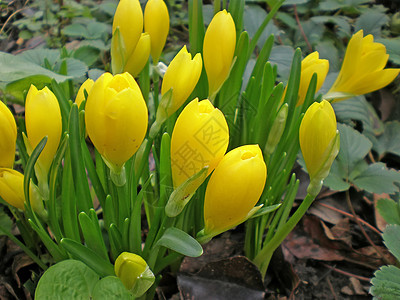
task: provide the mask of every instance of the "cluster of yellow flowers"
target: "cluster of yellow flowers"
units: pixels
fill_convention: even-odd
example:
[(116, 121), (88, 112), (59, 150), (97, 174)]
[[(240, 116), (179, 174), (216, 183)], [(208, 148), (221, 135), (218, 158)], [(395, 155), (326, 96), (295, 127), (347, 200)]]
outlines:
[[(203, 63), (208, 79), (208, 99), (200, 101), (196, 98), (187, 104), (176, 121), (171, 140), (171, 165), (173, 184), (176, 189), (207, 167), (207, 176), (211, 174), (205, 193), (204, 208), (204, 235), (212, 236), (229, 229), (249, 218), (259, 207), (254, 207), (262, 194), (267, 176), (267, 168), (259, 145), (244, 145), (227, 152), (229, 141), (229, 130), (224, 114), (212, 105), (213, 100), (228, 77), (233, 64), (236, 44), (236, 27), (231, 15), (224, 10), (215, 15), (206, 31), (203, 47), (203, 59), (199, 52), (193, 58), (184, 45), (170, 63), (164, 75), (161, 88), (161, 100), (156, 113), (156, 119), (149, 133), (150, 139), (157, 134), (163, 122), (183, 105), (195, 88), (202, 72)], [(116, 11), (113, 26), (113, 37), (111, 50), (113, 75), (106, 72), (94, 82), (90, 78), (80, 87), (75, 101), (80, 107), (88, 93), (84, 108), (87, 135), (113, 174), (121, 174), (124, 170), (124, 165), (139, 149), (148, 131), (148, 109), (141, 90), (134, 77), (140, 73), (151, 55), (153, 63), (157, 63), (164, 47), (169, 29), (169, 18), (167, 8), (163, 0), (149, 0), (145, 8), (144, 17), (138, 0), (121, 0)], [(381, 44), (373, 42), (371, 34), (363, 38), (363, 32), (359, 31), (350, 40), (339, 77), (324, 98), (333, 102), (377, 90), (390, 83), (399, 74), (399, 69), (384, 69), (388, 58), (385, 47)], [(24, 140), (29, 155), (45, 136), (47, 141), (35, 167), (39, 191), (45, 200), (48, 192), (48, 173), (61, 139), (62, 124), (59, 104), (54, 94), (46, 87), (40, 91), (32, 85), (27, 95), (25, 110), (26, 133)], [(328, 175), (329, 169), (340, 147), (335, 114), (330, 103), (324, 100), (312, 104), (305, 114), (300, 127), (299, 136), (300, 145), (310, 178), (317, 185)], [(24, 210), (23, 174), (13, 170), (17, 129), (13, 116), (4, 103), (0, 102), (0, 196), (12, 206)], [(329, 69), (329, 61), (319, 58), (318, 52), (313, 52), (302, 61), (297, 105), (303, 104), (313, 73), (317, 74), (317, 91), (321, 88)], [(188, 188), (188, 195), (192, 195), (204, 180), (200, 182), (195, 182)], [(146, 263), (136, 256), (132, 261), (140, 266), (141, 272), (146, 269)], [(116, 264), (117, 276), (126, 262), (117, 260)], [(31, 207), (40, 209), (40, 203)], [(309, 192), (316, 194), (318, 189)]]

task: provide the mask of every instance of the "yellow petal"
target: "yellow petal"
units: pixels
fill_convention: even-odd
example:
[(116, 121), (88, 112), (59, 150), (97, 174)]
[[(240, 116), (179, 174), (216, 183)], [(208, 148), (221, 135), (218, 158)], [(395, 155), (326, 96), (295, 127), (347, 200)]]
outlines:
[(14, 162), (16, 145), (17, 133), (17, 129), (15, 121), (13, 116), (11, 112), (8, 108), (4, 103), (0, 101), (0, 167), (12, 168)]

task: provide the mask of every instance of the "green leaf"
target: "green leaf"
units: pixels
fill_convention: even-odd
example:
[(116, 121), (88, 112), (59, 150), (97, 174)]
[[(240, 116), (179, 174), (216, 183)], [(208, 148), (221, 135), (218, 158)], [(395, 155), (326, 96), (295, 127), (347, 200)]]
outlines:
[(9, 233), (11, 233), (11, 231), (13, 223), (9, 216), (4, 212), (4, 208), (0, 206), (0, 236), (6, 234), (6, 232)]
[(376, 149), (381, 157), (387, 153), (391, 153), (400, 156), (400, 139), (398, 138), (400, 135), (400, 122), (398, 121), (392, 121), (394, 122), (389, 122), (385, 123), (385, 130), (383, 134), (378, 139), (378, 147), (377, 145)]
[(325, 0), (320, 2), (319, 7), (320, 10), (327, 11), (337, 10), (343, 8), (350, 7), (354, 7), (360, 4), (366, 3), (370, 1), (368, 0), (349, 0), (345, 1), (341, 0)]
[(96, 300), (110, 299), (110, 300), (114, 299), (118, 300), (119, 299), (134, 299), (134, 297), (125, 287), (119, 278), (114, 276), (108, 276), (98, 281), (93, 290), (92, 297), (91, 299)]
[(273, 47), (270, 55), (269, 58), (271, 65), (277, 65), (278, 70), (278, 74), (283, 80), (287, 80), (288, 79), (291, 68), (294, 52), (293, 48), (289, 46), (276, 46), (274, 47)]
[(356, 20), (355, 27), (355, 32), (359, 31), (359, 30), (363, 29), (364, 33), (364, 36), (371, 34), (375, 37), (380, 37), (381, 35), (381, 28), (389, 22), (389, 18), (385, 13), (372, 11), (367, 11), (369, 12), (364, 13)]
[(91, 268), (98, 274), (103, 277), (105, 276), (114, 275), (114, 267), (109, 261), (104, 259), (98, 255), (92, 250), (77, 242), (71, 239), (63, 238), (60, 243), (62, 247), (70, 253), (73, 258), (78, 259), (83, 262)]
[(39, 300), (54, 299), (74, 299), (78, 300), (80, 299), (84, 300), (91, 299), (93, 289), (100, 277), (90, 268), (80, 261), (74, 260), (65, 260), (54, 265), (47, 270), (40, 279), (35, 292), (35, 299)]
[(74, 51), (73, 56), (74, 58), (79, 60), (83, 62), (88, 66), (90, 66), (94, 64), (99, 58), (100, 50), (94, 47), (87, 45), (89, 46), (83, 46)]
[(377, 42), (384, 44), (386, 47), (387, 52), (389, 55), (389, 60), (398, 65), (400, 65), (400, 37), (398, 37), (396, 38), (388, 39), (390, 38), (383, 39), (376, 39), (376, 43)]
[(195, 239), (185, 232), (177, 228), (172, 227), (167, 229), (163, 235), (157, 242), (155, 246), (163, 246), (181, 254), (185, 256), (194, 257), (202, 256), (203, 250), (201, 246)]
[(19, 56), (15, 56), (4, 52), (0, 52), (0, 66), (1, 64), (0, 73), (0, 82), (4, 82), (9, 83), (30, 76), (37, 75), (41, 75), (45, 76), (49, 78), (54, 78), (58, 82), (62, 82), (73, 77), (61, 75), (44, 68), (41, 66), (25, 59)]
[(338, 129), (340, 133), (340, 149), (337, 160), (339, 160), (343, 167), (344, 174), (344, 178), (348, 177), (356, 163), (364, 158), (372, 148), (372, 143), (364, 136), (350, 126), (338, 123)]
[(374, 297), (374, 299), (387, 300), (400, 299), (400, 269), (394, 266), (384, 266), (374, 273), (374, 277), (371, 281), (372, 285), (369, 291)]
[(389, 250), (396, 258), (396, 259), (400, 261), (400, 225), (394, 224), (396, 225), (391, 225), (387, 226), (385, 230), (383, 235), (384, 243)]
[(379, 212), (384, 219), (388, 224), (395, 224), (400, 225), (400, 217), (399, 204), (394, 201), (395, 200), (389, 199), (384, 199), (386, 198), (382, 199), (379, 199), (377, 203), (377, 208)]
[(370, 165), (369, 165), (367, 169), (359, 175), (352, 179), (352, 182), (359, 188), (366, 190), (367, 192), (380, 194), (385, 193), (393, 194), (399, 191), (399, 187), (394, 184), (396, 183), (400, 183), (400, 172), (393, 169), (388, 169), (384, 163), (375, 163)]
[(252, 218), (256, 218), (264, 215), (274, 211), (278, 209), (281, 205), (281, 203), (277, 204), (265, 207), (260, 208), (259, 210), (250, 217), (250, 219)]

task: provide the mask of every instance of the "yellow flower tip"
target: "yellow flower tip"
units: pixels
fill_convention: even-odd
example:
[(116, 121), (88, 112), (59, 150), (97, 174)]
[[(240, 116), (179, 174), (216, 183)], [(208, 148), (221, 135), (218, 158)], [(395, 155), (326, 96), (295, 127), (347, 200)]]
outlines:
[(365, 94), (381, 89), (392, 82), (396, 78), (400, 71), (400, 69), (384, 69), (389, 57), (386, 52), (386, 48), (383, 44), (374, 42), (372, 35), (363, 36), (363, 31), (361, 30), (352, 36), (348, 44), (340, 73), (329, 91), (324, 97), (328, 99), (333, 99), (333, 102), (341, 101), (354, 96)]
[(142, 33), (142, 34), (139, 40), (133, 53), (128, 60), (128, 61), (125, 66), (124, 71), (129, 72), (133, 77), (137, 77), (141, 71), (142, 71), (146, 64), (149, 58), (151, 46), (151, 39), (149, 34), (147, 33)]
[(130, 157), (134, 155), (141, 144), (147, 131), (148, 119), (148, 114), (147, 107), (139, 87), (134, 79), (128, 72), (114, 76), (108, 73), (103, 74), (94, 84), (88, 97), (85, 110), (85, 121), (88, 134), (94, 145), (110, 168), (117, 173), (121, 170), (124, 164)]
[(116, 276), (120, 278), (125, 287), (129, 290), (131, 290), (141, 275), (147, 268), (147, 263), (143, 258), (136, 254), (127, 252), (122, 252), (117, 258), (115, 262), (114, 269)]
[[(328, 101), (324, 100), (321, 103), (315, 102), (309, 107), (304, 116), (300, 126), (299, 136), (300, 146), (303, 156), (310, 178), (312, 179), (318, 175), (329, 157), (331, 144), (337, 133), (337, 126), (335, 114), (331, 105)], [(330, 162), (329, 168), (333, 161)]]
[(316, 91), (317, 93), (322, 86), (329, 70), (329, 61), (325, 59), (319, 59), (319, 53), (316, 51), (307, 56), (302, 60), (301, 67), (301, 76), (298, 95), (298, 100), (297, 105), (303, 104), (306, 96), (307, 91), (313, 75), (315, 72), (317, 75), (317, 80)]
[(149, 0), (146, 5), (144, 15), (144, 26), (145, 30), (151, 37), (151, 55), (153, 59), (153, 62), (155, 65), (158, 61), (165, 44), (168, 35), (169, 29), (169, 16), (168, 9), (166, 5), (163, 0)]
[(166, 110), (168, 116), (169, 116), (182, 106), (194, 89), (200, 77), (202, 69), (202, 61), (200, 53), (196, 54), (193, 59), (190, 53), (187, 50), (185, 45), (182, 48), (173, 59), (168, 67), (163, 79), (161, 90), (161, 94), (164, 95), (172, 88), (172, 101), (166, 98), (165, 103), (160, 103), (161, 108)]
[(49, 138), (43, 150), (38, 159), (38, 164), (42, 170), (44, 176), (47, 174), (59, 145), (62, 131), (62, 126), (61, 113), (58, 101), (54, 94), (46, 87), (41, 90), (32, 85), (27, 94), (25, 106), (25, 120), (27, 136), (33, 150), (41, 140), (46, 136)]
[(15, 120), (12, 113), (4, 103), (0, 100), (0, 167), (11, 168), (14, 164), (16, 144), (17, 134), (17, 129)]
[(171, 165), (173, 182), (175, 188), (200, 171), (208, 165), (208, 174), (210, 174), (218, 164), (225, 154), (229, 141), (229, 131), (227, 123), (223, 114), (219, 109), (215, 108), (208, 99), (200, 101), (196, 98), (189, 103), (183, 110), (176, 121), (171, 140)]
[(24, 205), (25, 201), (24, 192), (24, 175), (12, 169), (6, 168), (0, 168), (0, 197), (5, 201), (12, 206), (17, 208), (23, 210), (25, 209)]
[(225, 10), (224, 10), (217, 13), (213, 18), (209, 25), (205, 34), (203, 45), (203, 54), (204, 64), (208, 79), (209, 87), (209, 96), (211, 96), (218, 92), (222, 85), (228, 77), (232, 63), (236, 45), (236, 31), (235, 24), (231, 15)]
[(84, 91), (86, 90), (87, 94), (89, 94), (94, 82), (92, 79), (88, 78), (80, 87), (77, 94), (75, 101), (79, 108), (84, 99), (85, 101), (85, 95)]
[(246, 145), (234, 149), (227, 153), (219, 163), (212, 174), (207, 186), (204, 205), (205, 234), (217, 234), (229, 229), (243, 222), (258, 201), (263, 191), (267, 174), (267, 170), (261, 150), (258, 145)]

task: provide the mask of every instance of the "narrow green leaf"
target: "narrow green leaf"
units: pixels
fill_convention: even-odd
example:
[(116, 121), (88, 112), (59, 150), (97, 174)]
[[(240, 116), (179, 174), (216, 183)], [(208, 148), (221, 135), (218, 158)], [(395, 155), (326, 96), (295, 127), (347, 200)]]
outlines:
[(108, 259), (108, 255), (107, 251), (100, 229), (97, 218), (96, 213), (94, 209), (90, 209), (90, 215), (94, 215), (96, 219), (94, 220), (88, 216), (84, 211), (79, 214), (79, 222), (81, 227), (85, 242), (88, 248), (95, 252), (104, 259)]
[(92, 250), (73, 240), (67, 238), (63, 238), (60, 243), (62, 247), (70, 253), (72, 257), (83, 262), (92, 269), (100, 276), (102, 277), (115, 275), (113, 265), (109, 261), (104, 259)]
[(193, 257), (197, 257), (202, 255), (203, 250), (200, 244), (192, 237), (185, 232), (179, 229), (171, 227), (166, 230), (161, 238), (157, 242), (154, 246), (163, 246), (174, 251), (186, 256)]

